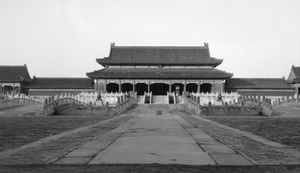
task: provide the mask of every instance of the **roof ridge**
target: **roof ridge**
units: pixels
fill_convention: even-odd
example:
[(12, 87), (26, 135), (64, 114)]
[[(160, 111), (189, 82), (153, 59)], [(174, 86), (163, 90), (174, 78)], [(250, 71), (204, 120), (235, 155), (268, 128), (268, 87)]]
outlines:
[(25, 67), (25, 65), (0, 65), (0, 67)]
[(182, 48), (191, 49), (207, 49), (207, 47), (205, 46), (115, 46), (111, 48), (136, 48), (134, 49), (141, 48), (139, 49), (146, 48), (150, 48), (154, 49), (161, 48), (171, 49), (172, 47), (172, 49), (176, 48), (180, 48), (184, 49)]

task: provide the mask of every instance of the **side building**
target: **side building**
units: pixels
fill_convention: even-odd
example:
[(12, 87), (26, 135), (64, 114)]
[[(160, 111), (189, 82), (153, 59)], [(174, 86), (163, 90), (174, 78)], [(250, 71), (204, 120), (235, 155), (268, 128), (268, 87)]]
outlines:
[(0, 94), (4, 94), (12, 95), (16, 94), (23, 93), (27, 94), (25, 89), (23, 87), (31, 83), (32, 80), (29, 74), (26, 64), (23, 65), (19, 65), (13, 66), (12, 65), (8, 66), (0, 66)]
[(275, 98), (280, 98), (283, 96), (293, 96), (294, 94), (294, 89), (288, 84), (284, 78), (232, 78), (227, 80), (226, 79), (225, 87), (227, 92), (236, 92), (243, 95), (252, 95), (267, 96), (268, 98), (272, 98), (277, 99)]
[(77, 94), (83, 92), (90, 92), (94, 91), (94, 82), (92, 79), (88, 78), (69, 78), (41, 77), (36, 77), (34, 76), (31, 83), (24, 87), (28, 94), (35, 97), (44, 98), (54, 95), (58, 95), (66, 93), (75, 94)]
[(287, 81), (290, 85), (290, 86), (294, 88), (295, 92), (295, 93), (299, 98), (300, 92), (300, 66), (298, 67), (297, 67), (293, 65), (290, 71), (289, 75), (287, 79)]
[(194, 92), (225, 92), (224, 84), (225, 80), (231, 78), (234, 74), (216, 69), (216, 67), (224, 61), (222, 59), (218, 59), (211, 57), (208, 44), (204, 42), (204, 46), (192, 47), (169, 47), (161, 46), (157, 47), (153, 46), (117, 46), (112, 42), (109, 56), (102, 59), (95, 60), (104, 68), (93, 72), (87, 73), (87, 76), (95, 80), (95, 91), (102, 92), (117, 92), (136, 91), (138, 95), (142, 95), (146, 92), (152, 92), (153, 95), (166, 95), (168, 92), (179, 91), (181, 95), (183, 91)]

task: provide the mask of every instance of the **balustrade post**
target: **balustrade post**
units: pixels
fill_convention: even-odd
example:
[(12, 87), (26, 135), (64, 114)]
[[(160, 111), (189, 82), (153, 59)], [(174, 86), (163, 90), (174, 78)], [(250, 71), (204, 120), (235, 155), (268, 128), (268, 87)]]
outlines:
[(73, 114), (76, 115), (76, 105), (74, 100), (72, 104)]
[(115, 110), (117, 110), (117, 114), (119, 114), (121, 112), (121, 108), (120, 97), (117, 97), (117, 107), (116, 105), (117, 109)]
[(92, 115), (93, 115), (93, 106), (91, 100), (89, 103), (90, 110)]
[(47, 97), (44, 102), (44, 114), (46, 115), (48, 111), (47, 110), (48, 104), (47, 106), (48, 101), (47, 103)]
[(228, 107), (228, 103), (226, 102), (225, 101), (224, 110), (224, 115), (227, 116), (229, 115)]
[(109, 117), (109, 102), (106, 102), (105, 111), (105, 115), (108, 115)]
[(244, 102), (242, 102), (241, 105), (241, 114), (242, 116), (245, 115), (245, 109)]
[(210, 101), (208, 104), (208, 115), (211, 116), (212, 114), (212, 106)]

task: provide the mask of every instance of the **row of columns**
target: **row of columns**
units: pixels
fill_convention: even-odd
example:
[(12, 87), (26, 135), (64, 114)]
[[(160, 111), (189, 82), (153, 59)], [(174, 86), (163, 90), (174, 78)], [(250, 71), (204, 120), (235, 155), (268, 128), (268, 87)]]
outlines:
[(150, 92), (150, 86), (151, 84), (162, 83), (169, 85), (169, 92), (171, 92), (172, 85), (175, 84), (182, 84), (183, 86), (183, 91), (186, 92), (187, 85), (190, 84), (196, 84), (197, 86), (197, 92), (200, 92), (200, 86), (203, 84), (208, 84), (212, 85), (211, 91), (213, 91), (213, 93), (216, 89), (216, 85), (220, 85), (217, 90), (219, 92), (224, 92), (223, 83), (219, 81), (220, 82), (185, 82), (187, 81), (181, 82), (164, 82), (160, 81), (156, 82), (145, 81), (136, 83), (135, 81), (133, 82), (122, 82), (121, 80), (117, 81), (103, 80), (96, 81), (95, 89), (98, 90), (100, 84), (104, 85), (103, 86), (103, 90), (106, 91), (107, 91), (107, 85), (111, 83), (115, 83), (118, 84), (119, 88), (119, 92), (123, 91), (122, 90), (122, 84), (128, 83), (132, 85), (133, 86), (133, 90), (135, 93), (136, 89), (136, 84), (143, 83), (147, 85), (147, 91)]

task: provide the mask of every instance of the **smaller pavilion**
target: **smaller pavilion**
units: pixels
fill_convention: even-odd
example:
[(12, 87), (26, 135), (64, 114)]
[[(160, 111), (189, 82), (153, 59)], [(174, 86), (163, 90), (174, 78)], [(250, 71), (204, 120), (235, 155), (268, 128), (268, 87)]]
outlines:
[(25, 89), (24, 91), (24, 86), (29, 84), (32, 80), (29, 74), (26, 64), (23, 65), (11, 66), (0, 66), (0, 94), (13, 94), (26, 93)]

